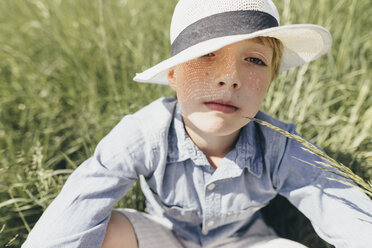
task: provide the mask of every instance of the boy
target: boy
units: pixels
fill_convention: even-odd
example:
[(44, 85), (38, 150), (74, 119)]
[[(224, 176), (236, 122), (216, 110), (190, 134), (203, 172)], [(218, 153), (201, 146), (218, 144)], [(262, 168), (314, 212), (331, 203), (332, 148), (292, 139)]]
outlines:
[[(245, 116), (254, 116), (294, 133), (294, 126), (285, 124), (259, 111), (260, 105), (277, 73), (320, 57), (330, 49), (331, 37), (324, 28), (313, 25), (301, 25), (279, 26), (279, 18), (275, 5), (269, 0), (180, 0), (174, 12), (171, 27), (172, 57), (136, 76), (135, 80), (142, 82), (168, 83), (177, 92), (177, 99), (161, 98), (135, 114), (125, 117), (99, 144), (93, 157), (84, 162), (69, 178), (60, 194), (45, 212), (33, 229), (23, 247), (116, 247), (305, 247), (298, 243), (280, 238), (263, 222), (259, 210), (279, 193), (287, 198), (310, 219), (317, 233), (324, 239), (337, 247), (368, 247), (369, 236), (372, 232), (372, 202), (359, 190), (327, 179), (337, 177), (327, 171), (304, 164), (293, 157), (312, 162), (320, 159), (302, 150), (300, 144), (266, 128), (249, 121)], [(147, 214), (127, 209), (112, 211), (112, 207), (129, 189), (139, 176), (147, 202)]]

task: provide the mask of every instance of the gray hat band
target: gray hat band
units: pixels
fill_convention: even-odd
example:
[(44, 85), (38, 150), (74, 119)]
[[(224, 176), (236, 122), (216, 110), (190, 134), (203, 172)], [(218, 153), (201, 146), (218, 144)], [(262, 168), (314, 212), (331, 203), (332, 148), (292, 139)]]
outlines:
[(174, 41), (171, 46), (171, 56), (173, 56), (188, 48), (189, 47), (210, 39), (227, 36), (234, 35), (248, 34), (256, 31), (279, 26), (279, 24), (275, 17), (267, 13), (253, 10), (244, 10), (240, 11), (233, 11), (212, 15), (204, 18), (192, 24), (183, 30)]

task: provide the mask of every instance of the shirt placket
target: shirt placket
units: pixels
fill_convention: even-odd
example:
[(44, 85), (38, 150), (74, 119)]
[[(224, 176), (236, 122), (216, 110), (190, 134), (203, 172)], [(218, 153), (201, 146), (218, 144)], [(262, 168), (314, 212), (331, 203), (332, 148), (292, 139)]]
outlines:
[(221, 195), (218, 191), (218, 186), (216, 182), (212, 182), (205, 186), (205, 206), (203, 219), (202, 232), (205, 236), (212, 229), (216, 227), (219, 223), (217, 223), (219, 218), (218, 218), (221, 212)]

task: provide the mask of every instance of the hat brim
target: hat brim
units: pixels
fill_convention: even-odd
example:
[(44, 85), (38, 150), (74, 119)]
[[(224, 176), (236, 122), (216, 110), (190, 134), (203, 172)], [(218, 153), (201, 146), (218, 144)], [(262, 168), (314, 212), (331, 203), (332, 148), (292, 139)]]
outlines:
[(167, 74), (169, 69), (175, 66), (215, 51), (223, 47), (236, 42), (261, 36), (271, 37), (279, 39), (283, 44), (284, 48), (281, 62), (280, 71), (285, 71), (293, 67), (299, 66), (316, 59), (323, 55), (330, 49), (332, 42), (332, 38), (328, 30), (318, 25), (306, 24), (296, 24), (270, 28), (254, 32), (249, 34), (235, 35), (220, 37), (201, 42), (192, 46), (152, 67), (141, 73), (136, 74), (133, 80), (138, 82), (147, 83), (168, 84)]

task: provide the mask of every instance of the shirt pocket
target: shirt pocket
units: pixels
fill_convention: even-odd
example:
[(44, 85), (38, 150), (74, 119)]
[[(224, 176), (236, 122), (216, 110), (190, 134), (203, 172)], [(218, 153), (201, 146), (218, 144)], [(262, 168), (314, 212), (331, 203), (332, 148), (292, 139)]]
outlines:
[(164, 209), (166, 215), (176, 220), (193, 224), (197, 224), (201, 223), (201, 220), (199, 216), (198, 210), (195, 208), (185, 208), (177, 206), (167, 205), (163, 204), (162, 208)]
[(245, 208), (237, 210), (232, 210), (222, 214), (222, 218), (225, 220), (226, 224), (234, 222), (239, 221), (250, 219), (253, 215), (263, 207), (263, 205), (259, 204), (255, 204)]

